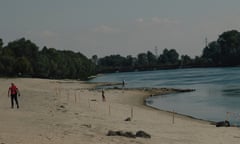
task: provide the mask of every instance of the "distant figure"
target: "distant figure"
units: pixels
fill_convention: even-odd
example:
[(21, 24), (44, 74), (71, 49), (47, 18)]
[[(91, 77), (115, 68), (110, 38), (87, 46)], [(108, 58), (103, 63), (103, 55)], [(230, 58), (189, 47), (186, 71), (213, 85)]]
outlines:
[(21, 97), (20, 96), (20, 92), (17, 87), (16, 87), (14, 83), (11, 83), (11, 87), (10, 85), (8, 92), (8, 97), (11, 96), (11, 108), (14, 108), (14, 100), (17, 106), (18, 109), (19, 107), (19, 105), (17, 96)]
[(105, 102), (106, 100), (104, 92), (104, 89), (102, 89), (102, 101)]
[(123, 80), (122, 83), (122, 89), (126, 88), (125, 87), (125, 80)]

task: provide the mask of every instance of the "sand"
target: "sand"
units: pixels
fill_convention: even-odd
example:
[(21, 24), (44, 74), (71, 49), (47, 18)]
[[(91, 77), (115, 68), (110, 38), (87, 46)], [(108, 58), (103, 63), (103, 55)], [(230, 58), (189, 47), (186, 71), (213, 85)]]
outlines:
[[(137, 90), (127, 90), (123, 91), (117, 89), (105, 90), (106, 102), (102, 102), (101, 89), (95, 89), (96, 84), (90, 84), (82, 82), (69, 80), (56, 80), (21, 78), (17, 79), (0, 79), (0, 144), (96, 144), (186, 144), (237, 144), (240, 140), (240, 129), (235, 127), (224, 127), (218, 128), (208, 122), (193, 119), (179, 115), (174, 115), (174, 122), (172, 113), (157, 110), (144, 106), (143, 99), (150, 95), (149, 91)], [(7, 96), (7, 91), (12, 81), (17, 85), (21, 92), (20, 103), (20, 109), (10, 109), (10, 100)], [(130, 138), (119, 136), (106, 136), (109, 130), (118, 131), (128, 131), (134, 133), (140, 130), (144, 131), (151, 135), (151, 139), (143, 138)], [(123, 121), (129, 117), (133, 119), (130, 121)]]

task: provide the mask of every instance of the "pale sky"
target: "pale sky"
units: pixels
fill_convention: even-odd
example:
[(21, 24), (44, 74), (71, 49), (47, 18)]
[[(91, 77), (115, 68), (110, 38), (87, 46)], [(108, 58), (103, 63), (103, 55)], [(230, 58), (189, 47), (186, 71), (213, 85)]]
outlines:
[(113, 54), (119, 54), (123, 56), (131, 55), (135, 56), (140, 53), (150, 51), (155, 52), (155, 46), (157, 46), (159, 55), (164, 48), (172, 49), (176, 49), (179, 54), (186, 54), (192, 57), (200, 56), (205, 45), (206, 36), (209, 42), (217, 40), (219, 35), (226, 31), (234, 29), (239, 31), (240, 25), (240, 0), (0, 0), (0, 36), (3, 40), (5, 45), (9, 42), (24, 37), (38, 45), (41, 50), (43, 46), (51, 47), (62, 50), (72, 50), (76, 52), (81, 52), (89, 58), (96, 54), (101, 57)]

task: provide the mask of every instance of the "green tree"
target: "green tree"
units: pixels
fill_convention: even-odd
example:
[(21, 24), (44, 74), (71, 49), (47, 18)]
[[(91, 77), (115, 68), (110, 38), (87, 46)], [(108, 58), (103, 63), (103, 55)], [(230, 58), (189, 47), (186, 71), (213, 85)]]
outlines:
[(37, 59), (36, 63), (35, 74), (33, 74), (37, 77), (44, 78), (49, 78), (50, 76), (50, 63), (51, 59), (47, 56), (49, 55), (43, 53), (43, 51), (41, 51), (38, 56)]
[(1, 74), (5, 76), (12, 76), (16, 75), (16, 71), (15, 73), (14, 71), (13, 67), (14, 69), (15, 58), (11, 56), (4, 56), (6, 55), (2, 56), (1, 55), (0, 59), (2, 67)]
[(188, 65), (192, 64), (192, 58), (191, 60), (190, 56), (186, 55), (182, 55), (181, 58), (181, 66)]
[(15, 61), (13, 68), (14, 66), (14, 72), (17, 74), (29, 75), (30, 74), (32, 75), (33, 70), (31, 64), (27, 58), (25, 57), (20, 57), (16, 59), (16, 63)]
[(126, 66), (130, 67), (134, 67), (136, 62), (136, 59), (130, 55), (129, 54), (126, 58)]
[(193, 63), (195, 66), (202, 66), (200, 67), (205, 66), (209, 64), (207, 59), (197, 56), (196, 56)]
[(97, 55), (93, 55), (92, 58), (93, 63), (96, 65), (98, 64), (98, 56)]
[(212, 42), (208, 45), (208, 46), (203, 49), (202, 59), (203, 58), (204, 58), (209, 62), (207, 63), (217, 65), (221, 64), (221, 48), (219, 44), (217, 43), (219, 42), (214, 41)]
[(85, 56), (79, 52), (77, 53), (70, 51), (63, 50), (63, 51), (52, 48), (43, 47), (42, 51), (39, 51), (37, 46), (29, 40), (24, 39), (26, 38), (22, 38), (8, 43), (8, 45), (2, 48), (2, 41), (0, 38), (0, 76), (15, 76), (19, 73), (23, 73), (25, 75), (48, 78), (57, 78), (57, 79), (61, 78), (82, 79), (87, 79), (88, 76), (95, 74), (96, 70), (95, 64)]
[(100, 59), (99, 62), (102, 66), (104, 66), (117, 67), (124, 66), (125, 60), (125, 58), (119, 55), (109, 55), (111, 56), (107, 56), (105, 57)]
[(178, 64), (179, 60), (179, 55), (175, 49), (171, 49), (168, 53), (169, 61), (171, 64)]
[(137, 64), (139, 66), (148, 66), (149, 62), (148, 64), (148, 57), (146, 53), (142, 53), (138, 54), (138, 56), (137, 61), (138, 59)]
[(157, 58), (156, 57), (152, 52), (148, 51), (147, 54), (148, 64), (152, 66), (157, 64)]
[(217, 41), (219, 44), (221, 48), (221, 59), (223, 64), (226, 65), (236, 65), (240, 64), (240, 34), (239, 32), (235, 30), (230, 30), (232, 31), (229, 31), (222, 33), (219, 37)]
[(158, 61), (159, 64), (168, 64), (166, 65), (173, 64), (178, 64), (179, 62), (179, 55), (175, 49), (171, 49), (169, 50), (165, 48), (163, 51), (163, 54), (160, 55)]
[(36, 67), (36, 63), (38, 52), (38, 48), (34, 43), (29, 40), (24, 39), (26, 38), (23, 38), (16, 40), (12, 42), (11, 43), (10, 41), (6, 47), (7, 51), (6, 52), (10, 55), (16, 58), (26, 57), (30, 63), (31, 67), (32, 67), (31, 69), (37, 68)]

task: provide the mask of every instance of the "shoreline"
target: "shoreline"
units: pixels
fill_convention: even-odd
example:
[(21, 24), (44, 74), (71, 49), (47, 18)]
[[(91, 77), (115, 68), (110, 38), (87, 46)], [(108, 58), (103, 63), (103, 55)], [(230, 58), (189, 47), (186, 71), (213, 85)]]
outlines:
[[(138, 88), (124, 88), (124, 90), (135, 91), (146, 92), (148, 93), (144, 96), (142, 105), (148, 108), (159, 111), (164, 112), (165, 112), (171, 115), (173, 114), (179, 117), (181, 117), (187, 119), (193, 120), (198, 122), (203, 123), (210, 125), (216, 126), (216, 124), (220, 121), (213, 121), (200, 118), (195, 117), (190, 115), (180, 113), (166, 110), (157, 108), (147, 104), (150, 101), (147, 101), (148, 98), (160, 95), (165, 95), (177, 93), (183, 93), (195, 91), (195, 89), (185, 89), (167, 88), (152, 88), (144, 87), (140, 87)], [(122, 90), (122, 88), (117, 86), (121, 86), (121, 83), (107, 82), (92, 82), (92, 84), (96, 84), (94, 88), (103, 87), (109, 86), (111, 88), (107, 88), (105, 89), (114, 90)], [(230, 125), (230, 127), (240, 127), (237, 125)]]
[[(176, 93), (182, 93), (195, 91), (195, 89), (185, 89), (167, 88), (152, 88), (142, 87), (140, 88), (126, 88), (123, 90), (135, 91), (146, 92), (148, 93), (144, 96), (142, 105), (148, 108), (160, 111), (165, 112), (169, 114), (173, 114), (173, 113), (181, 117), (183, 117), (198, 121), (203, 122), (207, 124), (214, 125), (215, 121), (212, 121), (199, 118), (193, 117), (194, 116), (179, 113), (166, 110), (160, 109), (157, 108), (147, 104), (150, 101), (147, 101), (147, 98), (156, 96), (161, 95), (166, 95)], [(96, 84), (96, 86), (95, 88), (107, 86), (118, 86), (122, 84), (120, 83), (116, 83), (100, 82), (96, 82), (98, 83), (93, 82), (92, 84)], [(112, 90), (122, 90), (122, 88), (116, 87), (112, 88), (107, 88), (105, 89)]]

